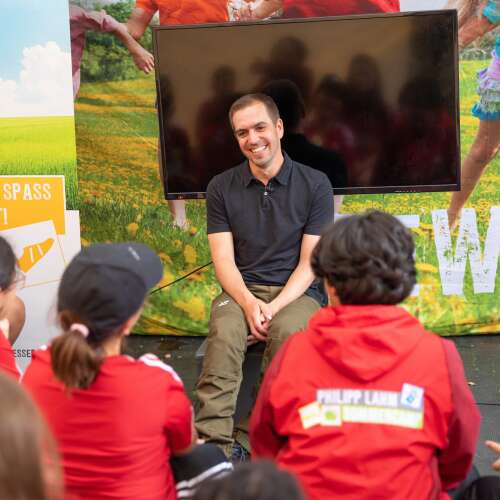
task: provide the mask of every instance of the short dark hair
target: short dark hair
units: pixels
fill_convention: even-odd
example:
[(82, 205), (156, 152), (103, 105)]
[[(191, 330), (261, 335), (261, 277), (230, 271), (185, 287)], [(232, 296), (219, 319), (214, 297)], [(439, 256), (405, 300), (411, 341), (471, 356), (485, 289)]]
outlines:
[(283, 470), (279, 470), (272, 462), (264, 460), (250, 462), (237, 466), (233, 472), (221, 478), (208, 481), (202, 484), (195, 494), (192, 500), (303, 500), (304, 496), (295, 478), (289, 473)]
[(268, 114), (270, 117), (273, 123), (276, 123), (280, 117), (278, 108), (272, 98), (265, 94), (261, 93), (245, 94), (236, 100), (231, 106), (229, 112), (229, 119), (231, 127), (234, 130), (232, 118), (236, 112), (255, 104), (260, 103), (264, 105)]
[(6, 239), (0, 236), (0, 291), (4, 291), (8, 289), (13, 283), (15, 278), (16, 270), (16, 259), (15, 255), (11, 246)]
[(326, 279), (329, 284), (334, 287), (342, 304), (396, 304), (404, 300), (411, 292), (416, 282), (416, 274), (414, 258), (414, 241), (411, 233), (396, 217), (380, 211), (371, 211), (363, 214), (343, 217), (325, 231), (313, 252), (311, 262), (313, 270), (317, 277)]

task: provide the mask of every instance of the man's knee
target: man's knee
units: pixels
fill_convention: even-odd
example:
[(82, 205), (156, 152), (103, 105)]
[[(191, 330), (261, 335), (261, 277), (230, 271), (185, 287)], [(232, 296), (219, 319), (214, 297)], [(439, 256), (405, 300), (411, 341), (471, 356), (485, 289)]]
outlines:
[(273, 339), (284, 341), (288, 336), (298, 331), (303, 329), (307, 324), (307, 320), (304, 321), (300, 318), (295, 318), (285, 317), (275, 322), (271, 331), (271, 335)]
[(207, 341), (207, 347), (203, 361), (202, 378), (211, 376), (234, 379), (239, 379), (241, 376), (241, 369), (244, 359), (246, 351), (246, 345), (247, 329), (245, 321), (237, 314), (216, 314), (212, 313), (209, 326), (209, 335)]
[(270, 334), (272, 338), (282, 342), (290, 335), (305, 328), (311, 316), (316, 310), (320, 308), (319, 304), (313, 299), (304, 295), (278, 313), (272, 321), (270, 327)]
[(212, 347), (216, 345), (218, 349), (226, 349), (242, 351), (246, 351), (246, 346), (247, 328), (246, 323), (238, 318), (222, 317), (217, 318), (211, 318), (209, 328), (208, 346)]
[(246, 348), (246, 340), (248, 333), (248, 329), (243, 311), (237, 303), (226, 295), (223, 294), (213, 301), (209, 326), (208, 346), (211, 347), (234, 349), (245, 352)]

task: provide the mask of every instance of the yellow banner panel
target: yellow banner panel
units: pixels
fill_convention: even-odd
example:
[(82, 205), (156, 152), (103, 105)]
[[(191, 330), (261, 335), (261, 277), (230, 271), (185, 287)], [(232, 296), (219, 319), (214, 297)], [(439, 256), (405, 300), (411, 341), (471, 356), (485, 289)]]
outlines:
[(65, 195), (64, 176), (52, 176), (0, 176), (0, 231), (43, 221), (53, 220), (57, 234), (61, 235), (65, 234)]

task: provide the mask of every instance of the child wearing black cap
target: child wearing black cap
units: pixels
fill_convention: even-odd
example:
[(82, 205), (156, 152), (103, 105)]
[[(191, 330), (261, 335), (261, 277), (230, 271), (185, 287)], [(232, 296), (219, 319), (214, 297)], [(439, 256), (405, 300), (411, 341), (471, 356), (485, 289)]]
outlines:
[(162, 278), (162, 266), (160, 260), (147, 246), (136, 243), (96, 244), (84, 249), (74, 258), (63, 274), (58, 293), (57, 311), (62, 333), (49, 347), (33, 352), (33, 359), (22, 380), (40, 407), (59, 443), (67, 492), (74, 499), (176, 499), (175, 486), (169, 463), (170, 456), (185, 454), (190, 451), (196, 438), (192, 421), (192, 407), (185, 393), (182, 382), (173, 369), (149, 353), (136, 360), (121, 354), (123, 338), (130, 333), (140, 315), (147, 292)]

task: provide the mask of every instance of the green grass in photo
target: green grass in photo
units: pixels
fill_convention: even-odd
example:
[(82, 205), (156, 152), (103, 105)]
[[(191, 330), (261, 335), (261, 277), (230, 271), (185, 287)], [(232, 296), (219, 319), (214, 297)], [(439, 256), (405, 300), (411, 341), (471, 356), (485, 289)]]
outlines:
[(74, 120), (72, 116), (63, 116), (61, 117), (36, 117), (0, 118), (0, 175), (64, 175), (66, 190), (66, 208), (70, 210), (78, 208), (75, 146), (75, 135)]
[[(432, 228), (431, 210), (448, 208), (451, 193), (420, 193), (415, 194), (363, 195), (346, 197), (343, 208), (345, 213), (355, 213), (367, 208), (384, 210), (394, 214), (409, 215), (419, 215), (422, 229), (414, 232), (417, 250), (416, 257), (419, 283), (423, 285), (418, 297), (408, 299), (404, 305), (430, 329), (442, 334), (487, 333), (491, 324), (491, 331), (498, 331), (500, 323), (500, 273), (496, 272), (495, 293), (474, 294), (470, 265), (466, 266), (463, 296), (446, 296), (442, 294), (438, 265)], [(479, 122), (470, 112), (477, 98), (476, 89), (476, 73), (487, 65), (486, 61), (460, 61), (460, 103), (461, 155), (463, 159), (469, 151), (476, 134)], [(468, 201), (466, 207), (475, 208), (476, 212), (482, 253), (490, 220), (490, 207), (500, 204), (500, 158), (496, 157), (489, 165)], [(458, 233), (456, 229), (452, 234), (452, 244), (454, 251)]]
[[(190, 226), (189, 231), (182, 231), (174, 226), (163, 195), (158, 173), (157, 144), (158, 125), (154, 108), (155, 94), (154, 80), (151, 76), (129, 81), (83, 84), (76, 105), (76, 118), (79, 190), (83, 242), (136, 240), (145, 242), (160, 254), (166, 272), (161, 286), (168, 284), (210, 261), (205, 227), (206, 214), (204, 201), (187, 201), (187, 210)], [(422, 285), (420, 295), (407, 300), (405, 306), (429, 328), (443, 334), (482, 332), (500, 323), (500, 272), (496, 277), (495, 293), (474, 295), (470, 269), (467, 265), (463, 296), (443, 296), (431, 222), (431, 210), (447, 209), (451, 193), (422, 193), (417, 194), (361, 195), (345, 197), (342, 213), (357, 213), (373, 207), (398, 215), (420, 215), (421, 227), (415, 232), (419, 281)], [(211, 265), (201, 271), (151, 296), (137, 331), (144, 333), (206, 334), (211, 300), (220, 291)], [(478, 120), (471, 116), (470, 110), (476, 99), (476, 72), (485, 65), (485, 61), (462, 61), (460, 67), (461, 144), (462, 158), (468, 152), (476, 134)], [(483, 252), (491, 206), (500, 204), (500, 159), (496, 158), (488, 167), (467, 205), (476, 209)], [(458, 237), (456, 232), (452, 234), (453, 245)]]

